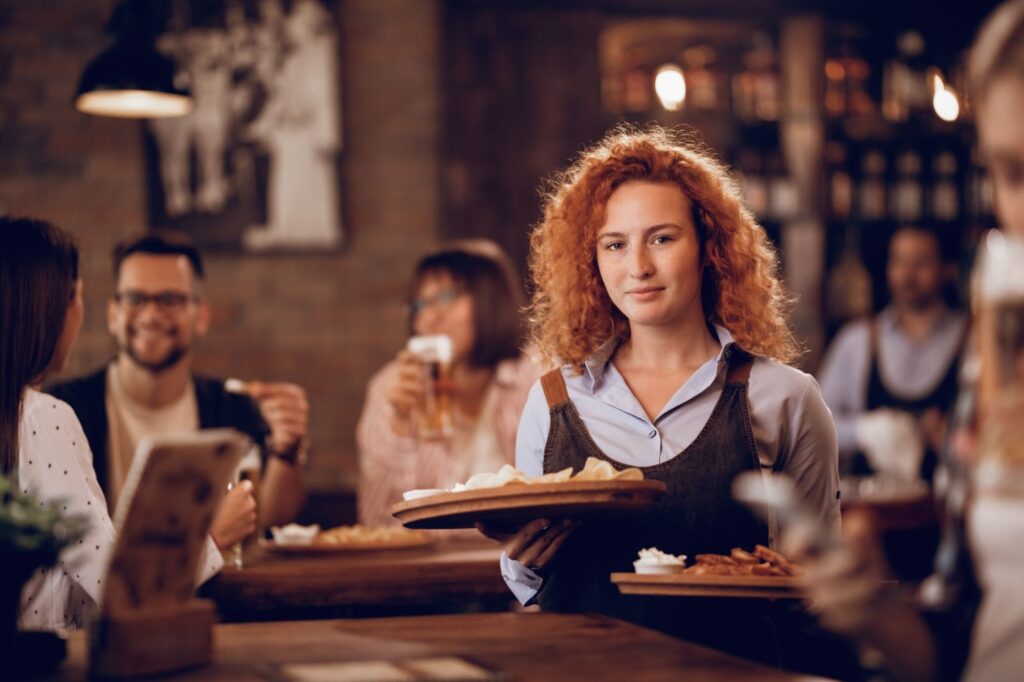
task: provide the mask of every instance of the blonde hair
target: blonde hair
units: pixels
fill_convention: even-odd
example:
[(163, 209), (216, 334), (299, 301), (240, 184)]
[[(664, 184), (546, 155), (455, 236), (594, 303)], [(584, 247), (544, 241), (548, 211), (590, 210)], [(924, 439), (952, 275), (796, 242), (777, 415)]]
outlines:
[(554, 178), (544, 200), (544, 218), (531, 235), (530, 273), (536, 288), (528, 310), (533, 341), (546, 359), (578, 366), (609, 338), (629, 336), (628, 320), (611, 302), (596, 265), (596, 233), (604, 222), (606, 205), (612, 193), (621, 185), (632, 180), (674, 183), (691, 202), (694, 222), (700, 236), (704, 269), (701, 297), (708, 322), (726, 327), (744, 349), (787, 362), (799, 353), (786, 321), (787, 299), (777, 275), (778, 259), (762, 227), (742, 204), (739, 191), (724, 167), (693, 136), (652, 125), (644, 128), (623, 125), (611, 130), (602, 141), (581, 153), (574, 164)]
[(979, 31), (971, 50), (968, 63), (968, 73), (972, 97), (976, 102), (982, 100), (994, 80), (1001, 76), (1014, 74), (1024, 79), (1024, 0), (1010, 0), (1000, 6), (989, 15)]

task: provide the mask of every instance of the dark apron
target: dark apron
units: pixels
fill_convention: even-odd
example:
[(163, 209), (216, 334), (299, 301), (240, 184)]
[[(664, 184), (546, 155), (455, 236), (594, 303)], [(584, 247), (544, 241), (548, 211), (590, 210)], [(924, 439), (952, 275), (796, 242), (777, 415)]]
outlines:
[[(725, 386), (708, 422), (695, 440), (683, 452), (660, 464), (641, 468), (647, 479), (664, 481), (669, 488), (653, 509), (642, 513), (584, 521), (571, 535), (556, 555), (546, 574), (538, 602), (544, 610), (567, 612), (597, 612), (778, 667), (849, 679), (859, 672), (854, 652), (846, 643), (824, 632), (805, 614), (799, 603), (760, 599), (673, 597), (622, 595), (608, 577), (612, 572), (629, 572), (640, 548), (655, 547), (674, 554), (729, 553), (734, 546), (751, 550), (755, 544), (768, 544), (768, 527), (731, 498), (731, 483), (739, 473), (761, 470), (748, 411), (747, 385), (753, 359), (735, 344), (725, 350), (727, 373)], [(570, 467), (579, 472), (588, 456), (598, 458), (621, 470), (623, 465), (609, 458), (596, 446), (569, 397), (560, 370), (542, 376), (542, 384), (550, 409), (550, 428), (544, 456), (544, 471), (548, 473)]]
[[(747, 383), (752, 363), (750, 356), (735, 346), (726, 350), (728, 372), (725, 386), (709, 420), (695, 441), (675, 457), (656, 465), (641, 468), (646, 479), (665, 481), (669, 491), (647, 512), (585, 521), (573, 532), (558, 553), (538, 599), (543, 609), (564, 612), (597, 612), (763, 660), (776, 662), (776, 644), (771, 621), (757, 603), (724, 599), (646, 597), (621, 594), (609, 578), (611, 572), (631, 571), (639, 549), (652, 546), (673, 554), (728, 553), (735, 546), (752, 549), (755, 544), (768, 544), (768, 527), (731, 498), (731, 482), (740, 473), (760, 469), (748, 413)], [(620, 469), (624, 466), (607, 457), (595, 444), (568, 395), (561, 372), (557, 369), (541, 379), (552, 417), (544, 457), (545, 473), (570, 467), (579, 472), (588, 456), (598, 458)]]
[[(869, 347), (871, 361), (867, 395), (865, 403), (866, 412), (884, 408), (898, 409), (917, 417), (932, 408), (937, 408), (944, 416), (948, 416), (957, 396), (960, 361), (970, 325), (965, 325), (964, 335), (941, 380), (930, 393), (915, 399), (908, 399), (892, 394), (882, 381), (878, 358), (878, 322), (876, 317), (870, 324)], [(938, 546), (940, 532), (937, 524), (926, 524), (916, 527), (883, 529), (882, 544), (895, 576), (903, 580), (920, 581), (933, 572), (933, 559)], [(919, 472), (922, 479), (931, 482), (940, 457), (927, 443)], [(850, 473), (854, 475), (869, 475), (874, 473), (863, 453), (858, 452), (852, 460)]]
[[(947, 415), (956, 399), (958, 390), (958, 377), (961, 355), (966, 341), (968, 325), (965, 325), (965, 333), (941, 380), (929, 394), (913, 399), (908, 399), (892, 394), (882, 380), (878, 358), (878, 321), (876, 317), (870, 322), (869, 339), (870, 367), (865, 408), (867, 412), (884, 408), (897, 409), (918, 417), (930, 408), (937, 408), (943, 415)], [(920, 475), (925, 480), (931, 482), (938, 460), (938, 455), (930, 448), (926, 448), (922, 461)], [(851, 461), (849, 473), (855, 475), (869, 475), (874, 473), (863, 453), (857, 451)]]

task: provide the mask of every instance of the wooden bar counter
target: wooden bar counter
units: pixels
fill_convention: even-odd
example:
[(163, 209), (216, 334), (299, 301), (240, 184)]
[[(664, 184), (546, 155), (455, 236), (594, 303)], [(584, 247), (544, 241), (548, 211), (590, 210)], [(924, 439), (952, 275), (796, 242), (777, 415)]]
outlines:
[[(215, 627), (214, 664), (181, 674), (162, 676), (161, 680), (259, 681), (288, 679), (282, 665), (374, 661), (399, 661), (446, 656), (458, 657), (500, 674), (492, 679), (545, 680), (642, 680), (646, 682), (685, 680), (718, 680), (807, 681), (815, 678), (782, 672), (603, 616), (535, 613), (487, 613), (357, 620), (333, 620), (224, 624)], [(68, 660), (51, 680), (69, 682), (87, 679), (86, 634), (78, 631), (69, 641)]]
[(255, 546), (245, 558), (245, 566), (240, 569), (227, 566), (201, 590), (201, 594), (217, 603), (223, 621), (271, 620), (453, 612), (467, 608), (494, 610), (510, 603), (513, 598), (501, 576), (499, 567), (500, 545), (482, 538), (476, 539), (445, 540), (427, 548), (318, 555), (276, 554)]

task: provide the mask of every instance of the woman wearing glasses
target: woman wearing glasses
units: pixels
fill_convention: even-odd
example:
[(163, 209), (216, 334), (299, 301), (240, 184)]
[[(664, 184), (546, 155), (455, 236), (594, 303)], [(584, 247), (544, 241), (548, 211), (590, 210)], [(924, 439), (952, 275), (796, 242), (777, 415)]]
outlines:
[(523, 333), (519, 312), (523, 301), (521, 286), (510, 260), (497, 245), (484, 239), (455, 242), (423, 257), (415, 267), (409, 292), (409, 331), (414, 337), (440, 335), (450, 338), (451, 362), (446, 385), (450, 392), (450, 431), (426, 435), (417, 424), (423, 410), (427, 368), (415, 353), (403, 350), (371, 379), (357, 430), (360, 461), (359, 514), (362, 523), (377, 525), (396, 523), (388, 510), (408, 489), (447, 488), (477, 472), (494, 471), (514, 459), (515, 430), (527, 393), (537, 374), (532, 362), (521, 353)]

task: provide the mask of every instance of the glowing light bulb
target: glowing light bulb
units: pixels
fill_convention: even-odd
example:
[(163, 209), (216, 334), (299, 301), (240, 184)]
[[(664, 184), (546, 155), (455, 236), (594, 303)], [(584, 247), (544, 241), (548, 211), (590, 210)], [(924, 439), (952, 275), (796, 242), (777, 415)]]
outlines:
[(669, 111), (677, 111), (681, 109), (686, 96), (686, 85), (683, 71), (677, 66), (673, 64), (666, 64), (658, 69), (655, 76), (654, 86), (656, 94), (663, 108)]
[(933, 108), (940, 119), (947, 122), (952, 122), (957, 120), (960, 112), (960, 103), (954, 91), (946, 86), (945, 88), (937, 89), (933, 97)]

